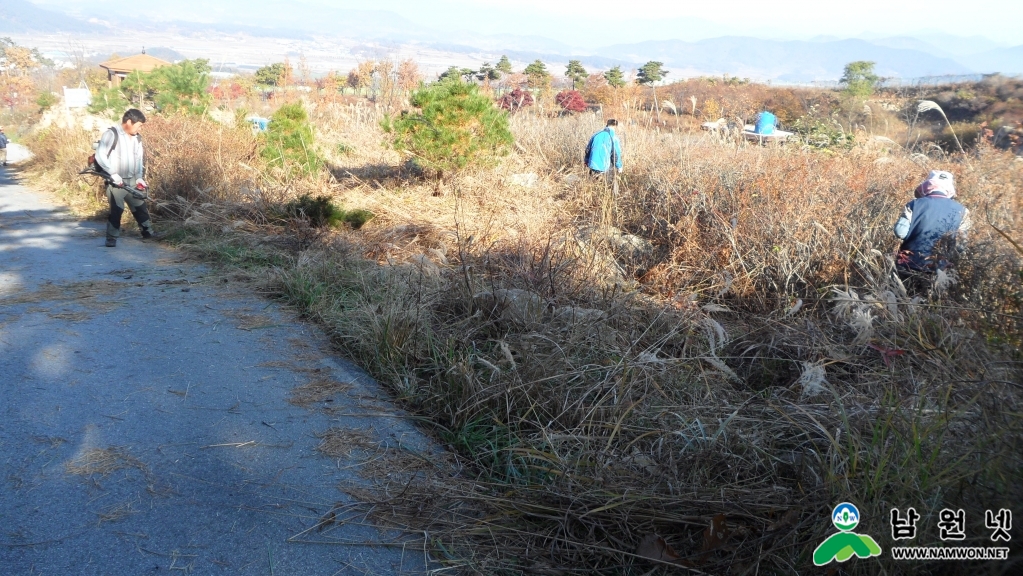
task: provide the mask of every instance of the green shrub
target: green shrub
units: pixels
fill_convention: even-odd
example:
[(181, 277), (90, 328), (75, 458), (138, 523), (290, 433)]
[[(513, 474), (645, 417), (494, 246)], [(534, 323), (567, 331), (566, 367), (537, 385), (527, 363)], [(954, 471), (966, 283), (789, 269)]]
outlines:
[(507, 114), (495, 107), (490, 98), (480, 94), (478, 86), (455, 80), (448, 80), (421, 88), (411, 95), (411, 104), (420, 110), (416, 112), (403, 111), (399, 118), (385, 117), (382, 125), (385, 131), (393, 135), (392, 143), (395, 149), (411, 158), (419, 167), (436, 172), (438, 178), (443, 178), (446, 172), (458, 171), (470, 164), (479, 165), (491, 164), (500, 156), (506, 154), (513, 140), (508, 124)]
[(841, 125), (830, 119), (824, 119), (807, 116), (803, 116), (791, 124), (792, 129), (805, 144), (817, 148), (848, 148), (852, 146), (854, 140), (853, 135), (845, 132)]
[(344, 222), (348, 223), (353, 229), (359, 229), (370, 220), (375, 217), (375, 214), (368, 210), (362, 209), (357, 209), (345, 212), (343, 218)]
[(209, 107), (212, 97), (208, 94), (210, 65), (204, 58), (195, 60), (185, 60), (176, 64), (155, 69), (148, 76), (149, 83), (152, 88), (152, 99), (156, 108), (164, 113), (183, 112), (195, 114), (204, 114)]
[(288, 203), (285, 210), (289, 215), (307, 218), (313, 227), (321, 227), (326, 226), (337, 227), (343, 220), (343, 210), (332, 202), (328, 196), (319, 196), (313, 197), (307, 193)]
[(133, 106), (137, 106), (137, 103), (129, 101), (128, 96), (118, 87), (110, 87), (99, 90), (93, 97), (88, 107), (89, 112), (93, 114), (101, 115), (115, 119), (119, 119), (125, 110)]
[(234, 122), (236, 127), (241, 128), (252, 128), (252, 124), (246, 119), (250, 114), (249, 110), (243, 106), (235, 109), (234, 112)]
[(39, 106), (40, 112), (47, 110), (58, 102), (58, 97), (51, 92), (45, 91), (39, 94), (35, 102)]
[(263, 86), (278, 86), (290, 73), (290, 67), (282, 62), (278, 62), (261, 67), (254, 73), (255, 79), (257, 84)]
[(869, 61), (855, 61), (847, 64), (844, 69), (844, 73), (840, 81), (846, 85), (845, 91), (847, 94), (857, 98), (866, 98), (872, 95), (881, 79), (874, 72), (875, 62)]
[(147, 103), (163, 113), (183, 112), (194, 114), (203, 114), (209, 107), (211, 98), (208, 93), (210, 65), (206, 59), (183, 60), (173, 65), (158, 68), (148, 73), (133, 72), (124, 79), (119, 86), (100, 90), (93, 98), (89, 108), (90, 112), (119, 118), (125, 109), (130, 107), (143, 108)]
[(282, 105), (272, 116), (266, 132), (266, 139), (261, 154), (271, 165), (309, 174), (317, 172), (323, 164), (323, 160), (315, 148), (313, 130), (307, 114), (301, 102)]
[(375, 216), (371, 211), (360, 209), (346, 211), (337, 205), (327, 196), (318, 196), (314, 197), (308, 194), (304, 194), (297, 199), (287, 204), (285, 208), (287, 215), (294, 217), (303, 217), (309, 220), (310, 225), (314, 227), (338, 227), (346, 223), (354, 229), (358, 229)]

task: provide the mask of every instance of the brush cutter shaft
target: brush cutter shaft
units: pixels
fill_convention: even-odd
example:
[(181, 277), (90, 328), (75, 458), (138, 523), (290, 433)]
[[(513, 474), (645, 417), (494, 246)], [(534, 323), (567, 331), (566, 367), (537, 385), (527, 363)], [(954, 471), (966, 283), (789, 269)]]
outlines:
[(108, 174), (98, 172), (91, 169), (86, 169), (79, 172), (80, 175), (90, 175), (99, 176), (104, 179), (106, 185), (116, 188), (125, 189), (136, 199), (147, 200), (149, 199), (148, 192), (148, 186), (140, 187), (138, 186), (133, 188), (129, 187), (123, 183), (119, 185), (116, 184), (110, 179)]

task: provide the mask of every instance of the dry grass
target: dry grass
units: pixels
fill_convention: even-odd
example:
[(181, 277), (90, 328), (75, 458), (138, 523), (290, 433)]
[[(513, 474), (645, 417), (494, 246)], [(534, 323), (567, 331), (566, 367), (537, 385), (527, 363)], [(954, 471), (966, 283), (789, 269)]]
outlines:
[(225, 311), (225, 315), (233, 318), (238, 321), (237, 328), (242, 330), (251, 331), (251, 330), (275, 326), (274, 320), (267, 316), (260, 314), (252, 314), (244, 312), (231, 310), (233, 311)]
[[(12, 294), (0, 295), (0, 304), (7, 305), (27, 304), (45, 302), (65, 302), (84, 307), (90, 311), (109, 312), (122, 303), (107, 298), (120, 293), (124, 290), (125, 283), (113, 281), (84, 281), (64, 284), (43, 284), (33, 291), (20, 291)], [(52, 310), (47, 311), (52, 317), (79, 320), (86, 318), (84, 311), (66, 311), (56, 312)]]
[(149, 475), (148, 467), (140, 460), (131, 455), (124, 447), (109, 447), (91, 449), (79, 454), (65, 465), (65, 469), (68, 474), (86, 476), (99, 475), (104, 477), (116, 471), (124, 469), (137, 469), (147, 476)]
[(80, 128), (59, 128), (54, 126), (33, 134), (27, 138), (25, 144), (31, 148), (34, 156), (25, 166), (36, 187), (53, 193), (68, 205), (72, 212), (84, 217), (96, 217), (107, 207), (99, 178), (82, 176), (77, 173), (85, 168), (87, 159), (92, 150), (92, 143), (100, 137)]
[[(178, 241), (209, 258), (266, 272), (266, 291), (285, 297), (328, 328), (338, 344), (426, 421), (458, 457), (458, 465), (421, 467), (381, 458), (380, 490), (364, 496), (376, 521), (418, 534), (427, 531), (434, 557), (466, 573), (657, 573), (650, 547), (678, 551), (678, 565), (711, 574), (793, 573), (808, 570), (810, 553), (830, 530), (829, 509), (843, 499), (857, 503), (864, 515), (863, 529), (887, 548), (889, 508), (915, 506), (929, 527), (942, 507), (961, 507), (978, 519), (986, 508), (1011, 507), (1020, 497), (1020, 302), (1020, 257), (986, 222), (1018, 236), (1023, 164), (986, 146), (967, 157), (922, 157), (867, 142), (841, 153), (751, 146), (698, 133), (622, 126), (627, 165), (617, 193), (581, 173), (577, 156), (599, 119), (515, 117), (517, 152), (494, 171), (471, 172), (454, 179), (440, 197), (373, 145), (383, 137), (363, 109), (336, 107), (316, 111), (324, 135), (356, 145), (333, 173), (332, 193), (348, 207), (371, 209), (378, 217), (358, 231), (313, 234), (263, 225), (260, 200), (239, 189), (200, 210), (211, 217), (179, 231)], [(977, 224), (952, 286), (916, 299), (893, 276), (891, 225), (914, 184), (931, 168), (951, 169)], [(842, 567), (850, 573), (929, 571), (880, 559)], [(925, 531), (914, 544), (932, 544), (937, 531)], [(359, 439), (343, 438), (329, 450), (344, 450)], [(240, 217), (248, 224), (225, 230), (223, 222)]]
[(110, 507), (102, 512), (97, 513), (98, 518), (97, 523), (101, 524), (105, 522), (114, 522), (128, 517), (140, 512), (134, 508), (133, 502), (127, 501)]
[[(789, 124), (812, 110), (819, 115), (827, 116), (841, 105), (838, 95), (833, 91), (817, 89), (773, 87), (764, 85), (725, 81), (717, 78), (695, 78), (674, 83), (658, 89), (659, 99), (672, 101), (680, 114), (693, 116), (700, 121), (713, 121), (723, 117), (730, 120), (737, 118), (748, 121), (753, 119), (758, 112), (765, 109), (773, 111), (783, 124)], [(652, 100), (645, 104), (651, 107)], [(662, 117), (671, 117), (666, 112)]]
[(293, 389), (289, 395), (288, 402), (298, 406), (307, 407), (335, 401), (335, 397), (351, 389), (352, 384), (339, 382), (329, 377), (317, 377), (304, 384)]
[(320, 440), (317, 450), (327, 456), (333, 458), (350, 457), (353, 451), (369, 451), (378, 447), (379, 443), (374, 441), (371, 435), (365, 431), (336, 427), (332, 427), (317, 435)]

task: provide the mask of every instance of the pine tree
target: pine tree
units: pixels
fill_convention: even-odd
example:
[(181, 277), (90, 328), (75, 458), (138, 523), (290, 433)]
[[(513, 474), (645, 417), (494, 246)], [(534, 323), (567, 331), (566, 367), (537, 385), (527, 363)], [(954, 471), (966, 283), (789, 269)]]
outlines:
[(507, 56), (503, 54), (496, 66), (496, 70), (504, 74), (510, 74), (513, 72), (511, 64)]
[(478, 85), (459, 82), (444, 81), (423, 87), (412, 94), (411, 102), (418, 112), (404, 112), (397, 118), (385, 117), (381, 127), (393, 137), (392, 144), (395, 149), (411, 158), (422, 168), (434, 171), (440, 179), (471, 164), (477, 166), (495, 162), (498, 157), (507, 153), (513, 139), (508, 126), (508, 117), (505, 112), (495, 107), (491, 100), (479, 92)]
[(655, 83), (663, 79), (669, 73), (663, 69), (663, 62), (649, 61), (640, 68), (638, 72), (636, 81), (640, 84), (650, 86), (652, 90), (654, 101), (654, 106), (659, 123), (660, 122), (659, 109), (656, 92)]
[(573, 81), (573, 88), (577, 90), (582, 87), (588, 74), (587, 72), (579, 60), (570, 60), (566, 68), (565, 76)]
[(528, 78), (528, 83), (531, 88), (540, 88), (546, 86), (550, 80), (550, 74), (547, 70), (545, 65), (541, 60), (537, 59), (526, 67), (524, 71)]
[(667, 71), (663, 70), (663, 62), (649, 61), (640, 68), (637, 74), (637, 83), (645, 85), (651, 85), (663, 79), (668, 73)]
[(200, 114), (204, 113), (211, 103), (211, 97), (208, 91), (210, 81), (209, 76), (211, 68), (207, 59), (183, 60), (175, 65), (158, 68), (149, 73), (149, 82), (153, 95), (152, 99), (157, 109), (166, 113), (178, 111)]
[(272, 116), (266, 132), (266, 141), (260, 153), (272, 166), (284, 167), (290, 170), (313, 174), (322, 166), (323, 160), (316, 150), (313, 130), (306, 111), (300, 102), (282, 105)]
[(495, 81), (501, 79), (501, 72), (487, 62), (485, 62), (476, 73), (476, 77), (480, 82)]
[(121, 109), (130, 106), (139, 107), (152, 106), (162, 113), (181, 112), (195, 114), (203, 114), (211, 104), (212, 96), (209, 91), (210, 80), (209, 75), (211, 69), (208, 60), (204, 59), (182, 60), (176, 64), (158, 68), (146, 73), (136, 71), (128, 75), (119, 86), (103, 90), (94, 97), (89, 109), (96, 114), (111, 113), (120, 118)]
[(442, 80), (452, 79), (470, 81), (476, 76), (476, 71), (468, 68), (455, 66), (451, 66), (444, 72), (440, 74), (439, 79)]
[(610, 86), (614, 88), (620, 88), (625, 85), (625, 81), (623, 72), (619, 66), (615, 66), (606, 72), (605, 71), (604, 76)]

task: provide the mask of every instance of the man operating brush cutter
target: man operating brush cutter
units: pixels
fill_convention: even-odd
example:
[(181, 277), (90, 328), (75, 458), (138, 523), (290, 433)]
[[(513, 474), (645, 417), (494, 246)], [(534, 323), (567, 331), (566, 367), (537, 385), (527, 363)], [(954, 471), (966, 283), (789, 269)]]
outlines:
[(145, 202), (148, 198), (148, 185), (144, 178), (144, 151), (139, 133), (146, 119), (139, 109), (129, 109), (123, 115), (121, 125), (112, 127), (104, 132), (96, 147), (94, 159), (83, 173), (91, 173), (103, 177), (106, 183), (106, 193), (110, 209), (106, 233), (106, 247), (115, 247), (120, 233), (121, 218), (127, 204), (140, 228), (143, 239), (155, 239), (159, 237), (154, 231), (149, 213)]

